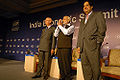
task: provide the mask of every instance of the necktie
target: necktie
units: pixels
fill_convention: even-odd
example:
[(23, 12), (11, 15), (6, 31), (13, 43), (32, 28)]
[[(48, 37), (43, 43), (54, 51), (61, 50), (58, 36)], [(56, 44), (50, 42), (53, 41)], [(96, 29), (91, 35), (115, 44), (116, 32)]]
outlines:
[(47, 31), (48, 27), (47, 28), (46, 26), (45, 31)]
[(89, 16), (87, 15), (86, 15), (86, 19), (87, 21)]

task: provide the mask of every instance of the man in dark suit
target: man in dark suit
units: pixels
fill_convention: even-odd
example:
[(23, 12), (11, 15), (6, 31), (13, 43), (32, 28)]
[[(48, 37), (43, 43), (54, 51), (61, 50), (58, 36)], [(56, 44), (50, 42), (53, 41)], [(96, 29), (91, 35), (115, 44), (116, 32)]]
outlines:
[(51, 51), (50, 53), (51, 49), (54, 49), (54, 44), (51, 43), (55, 41), (54, 39), (55, 39), (53, 34), (55, 30), (55, 28), (56, 27), (52, 26), (51, 22), (52, 24), (52, 19), (49, 17), (48, 16), (45, 20), (46, 27), (43, 29), (42, 28), (42, 33), (40, 38), (40, 42), (38, 50), (39, 54), (39, 63), (38, 63), (36, 75), (31, 78), (38, 78), (42, 76), (44, 76), (44, 78), (42, 79), (47, 80), (48, 79), (50, 70), (51, 58), (50, 60), (51, 53), (50, 55)]
[(102, 13), (103, 12), (93, 12), (93, 6), (92, 2), (88, 1), (85, 1), (83, 6), (83, 10), (86, 16), (85, 17), (81, 22), (80, 25), (78, 37), (78, 42), (77, 46), (78, 48), (78, 52), (80, 52), (81, 56), (82, 67), (83, 69), (84, 79), (87, 80), (100, 80), (100, 72), (101, 74), (100, 65), (100, 49), (101, 45), (104, 40), (106, 29), (106, 22)]
[(72, 58), (70, 57), (72, 57), (71, 52), (72, 54), (72, 41), (74, 29), (74, 26), (69, 23), (70, 21), (70, 17), (68, 16), (64, 16), (62, 21), (61, 18), (58, 23), (58, 25), (55, 31), (54, 36), (58, 38), (57, 43), (57, 54), (60, 71), (61, 78), (59, 79), (61, 80), (72, 80), (70, 79), (71, 69), (71, 62)]

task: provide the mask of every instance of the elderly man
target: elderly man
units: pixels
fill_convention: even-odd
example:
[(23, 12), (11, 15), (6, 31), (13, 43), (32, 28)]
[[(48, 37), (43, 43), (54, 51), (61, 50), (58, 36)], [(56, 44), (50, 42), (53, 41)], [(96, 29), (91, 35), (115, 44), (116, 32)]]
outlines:
[(72, 80), (70, 79), (71, 67), (71, 62), (72, 58), (70, 57), (72, 57), (71, 52), (72, 54), (72, 41), (74, 29), (74, 26), (70, 24), (70, 17), (68, 16), (64, 16), (62, 21), (61, 18), (58, 23), (58, 25), (55, 31), (54, 36), (58, 38), (57, 41), (57, 54), (60, 71), (61, 78), (59, 79), (61, 80)]
[(34, 78), (38, 78), (42, 76), (43, 76), (43, 80), (47, 80), (49, 76), (49, 73), (51, 61), (50, 56), (51, 56), (50, 51), (52, 49), (54, 49), (54, 44), (51, 43), (55, 41), (54, 38), (54, 34), (53, 36), (55, 29), (55, 27), (50, 23), (52, 23), (52, 19), (49, 17), (48, 16), (45, 20), (46, 27), (42, 29), (41, 37), (40, 38), (40, 42), (38, 50), (39, 54), (39, 63), (37, 67), (37, 71), (35, 76), (31, 77)]

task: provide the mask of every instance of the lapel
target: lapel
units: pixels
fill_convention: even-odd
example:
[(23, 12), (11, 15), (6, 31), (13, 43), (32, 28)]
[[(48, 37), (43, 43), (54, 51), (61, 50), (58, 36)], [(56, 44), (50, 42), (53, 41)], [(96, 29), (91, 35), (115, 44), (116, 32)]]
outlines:
[(51, 28), (51, 27), (48, 29), (46, 29), (46, 26), (42, 31), (42, 36), (48, 35), (47, 34)]
[(85, 17), (84, 20), (84, 26), (83, 31), (85, 29), (88, 24), (89, 20), (90, 21), (94, 14), (94, 12), (92, 12), (88, 19), (86, 25), (85, 22)]
[(80, 24), (80, 29), (83, 31), (86, 25), (84, 24), (85, 22), (85, 18), (83, 19), (82, 20)]
[(47, 28), (47, 25), (43, 30), (44, 32), (48, 32), (51, 28), (52, 26), (49, 28)]
[(46, 26), (43, 30), (43, 32), (46, 32), (47, 28), (46, 30)]

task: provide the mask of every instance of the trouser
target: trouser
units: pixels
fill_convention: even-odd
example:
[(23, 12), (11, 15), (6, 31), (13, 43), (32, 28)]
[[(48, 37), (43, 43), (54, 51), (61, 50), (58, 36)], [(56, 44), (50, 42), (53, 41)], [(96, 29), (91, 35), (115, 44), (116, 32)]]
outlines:
[(70, 78), (71, 72), (71, 63), (72, 57), (71, 52), (72, 54), (71, 50), (73, 50), (71, 48), (67, 49), (58, 48), (57, 53), (58, 60), (60, 72), (60, 74), (62, 78), (66, 77), (67, 79), (68, 75)]
[(100, 72), (101, 74), (100, 65), (100, 46), (101, 45), (97, 44), (97, 48), (93, 50), (86, 49), (84, 46), (83, 51), (81, 54), (81, 59), (83, 71), (84, 76), (84, 80), (100, 80)]
[(39, 51), (39, 62), (37, 68), (37, 75), (39, 75), (44, 76), (49, 75), (50, 71), (51, 63), (50, 53), (46, 51)]

